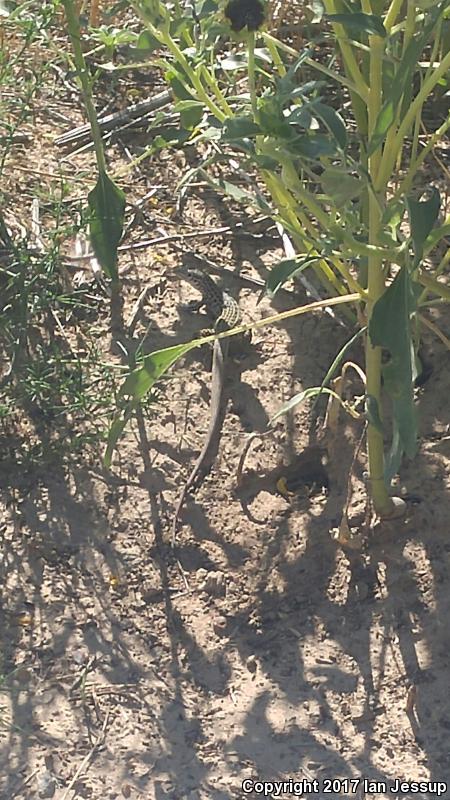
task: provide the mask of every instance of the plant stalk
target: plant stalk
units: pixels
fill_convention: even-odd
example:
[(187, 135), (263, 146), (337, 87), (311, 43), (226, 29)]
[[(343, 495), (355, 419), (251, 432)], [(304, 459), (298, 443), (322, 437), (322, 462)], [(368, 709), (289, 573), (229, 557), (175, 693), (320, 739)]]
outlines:
[[(388, 516), (393, 513), (394, 507), (384, 480), (384, 449), (382, 433), (369, 421), (367, 435), (370, 486), (375, 512), (381, 516)], [(369, 138), (372, 136), (382, 103), (382, 63), (384, 46), (382, 37), (370, 36), (370, 86), (368, 110)], [(381, 417), (381, 347), (373, 347), (368, 333), (366, 340), (366, 361), (367, 395), (375, 399)], [(374, 253), (368, 256), (368, 291), (367, 316), (369, 323), (374, 305), (385, 291), (385, 281), (382, 258)], [(371, 192), (369, 196), (369, 243), (377, 246), (381, 222), (381, 209), (384, 198)], [(369, 173), (373, 182), (379, 172), (381, 160), (381, 151), (380, 146), (369, 158)]]

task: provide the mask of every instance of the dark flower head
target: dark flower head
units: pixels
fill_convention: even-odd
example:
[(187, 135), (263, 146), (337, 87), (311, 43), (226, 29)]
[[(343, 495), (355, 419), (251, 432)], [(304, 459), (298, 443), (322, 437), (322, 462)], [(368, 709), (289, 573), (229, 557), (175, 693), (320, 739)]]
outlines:
[(262, 0), (231, 0), (227, 4), (224, 11), (225, 17), (229, 20), (233, 31), (238, 32), (247, 27), (248, 31), (255, 31), (259, 29), (264, 21), (264, 10)]

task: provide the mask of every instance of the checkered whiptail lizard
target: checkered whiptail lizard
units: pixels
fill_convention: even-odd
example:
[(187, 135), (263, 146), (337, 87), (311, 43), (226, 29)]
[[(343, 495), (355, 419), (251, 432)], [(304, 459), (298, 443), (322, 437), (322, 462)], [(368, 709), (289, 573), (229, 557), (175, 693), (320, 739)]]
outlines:
[[(212, 373), (209, 426), (202, 449), (187, 480), (184, 485), (176, 507), (172, 527), (172, 546), (174, 546), (179, 518), (186, 495), (189, 490), (200, 477), (205, 475), (211, 467), (214, 459), (215, 453), (216, 440), (220, 430), (221, 416), (221, 401), (224, 382), (225, 364), (228, 351), (229, 339), (215, 340), (213, 351)], [(190, 310), (197, 311), (204, 307), (214, 320), (214, 330), (218, 332), (232, 328), (240, 324), (241, 318), (240, 310), (237, 302), (219, 287), (211, 277), (198, 268), (183, 266), (177, 273), (180, 277), (188, 282), (201, 293), (201, 300), (189, 303)]]

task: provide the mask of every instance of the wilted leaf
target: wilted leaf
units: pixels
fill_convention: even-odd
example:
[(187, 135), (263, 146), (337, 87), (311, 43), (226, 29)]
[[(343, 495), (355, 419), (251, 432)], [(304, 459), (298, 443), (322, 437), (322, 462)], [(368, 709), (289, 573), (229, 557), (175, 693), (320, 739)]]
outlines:
[(294, 396), (281, 407), (273, 416), (269, 421), (269, 426), (271, 426), (282, 416), (286, 414), (298, 405), (307, 400), (318, 395), (325, 394), (330, 396), (349, 412), (350, 411), (355, 417), (357, 415), (346, 402), (342, 400), (338, 393), (327, 387), (321, 386), (314, 387), (310, 387)]

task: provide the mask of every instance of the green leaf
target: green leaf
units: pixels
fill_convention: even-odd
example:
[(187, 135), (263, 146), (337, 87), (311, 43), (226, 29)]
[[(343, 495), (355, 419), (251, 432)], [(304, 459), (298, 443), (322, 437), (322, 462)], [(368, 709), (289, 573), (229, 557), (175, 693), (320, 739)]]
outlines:
[(346, 171), (337, 167), (330, 167), (325, 169), (320, 178), (324, 192), (334, 201), (335, 205), (339, 207), (356, 198), (360, 195), (364, 188), (364, 183), (361, 178), (357, 178), (351, 175)]
[(273, 210), (261, 194), (253, 194), (244, 190), (225, 180), (212, 178), (210, 174), (204, 171), (203, 175), (206, 180), (217, 190), (221, 191), (237, 202), (255, 207), (267, 214), (272, 214)]
[(125, 380), (118, 394), (118, 402), (125, 401), (121, 409), (114, 419), (109, 431), (107, 439), (107, 446), (104, 458), (105, 466), (110, 467), (113, 451), (126, 425), (144, 397), (152, 388), (157, 380), (182, 356), (190, 350), (200, 345), (203, 340), (199, 340), (177, 345), (154, 352), (145, 357), (141, 366), (131, 372)]
[(262, 132), (261, 131), (260, 127), (256, 124), (251, 116), (237, 116), (226, 120), (225, 125), (224, 123), (222, 138), (229, 141), (237, 140), (244, 138), (254, 137)]
[(286, 414), (302, 402), (323, 393), (331, 396), (340, 402), (343, 407), (345, 407), (345, 402), (336, 392), (329, 388), (324, 386), (319, 386), (315, 387), (310, 387), (294, 396), (281, 407), (273, 416), (269, 421), (269, 426), (271, 426), (282, 416)]
[(192, 95), (186, 90), (186, 85), (189, 85), (189, 80), (180, 66), (178, 65), (178, 71), (173, 67), (165, 72), (165, 80), (170, 86), (174, 97), (180, 101), (192, 99)]
[(427, 251), (431, 250), (442, 239), (446, 237), (450, 236), (450, 223), (444, 223), (432, 231), (427, 238), (426, 245)]
[(369, 325), (369, 334), (372, 345), (388, 349), (391, 358), (383, 368), (384, 386), (392, 401), (393, 411), (393, 436), (391, 448), (385, 467), (385, 479), (389, 482), (398, 470), (404, 453), (411, 459), (417, 451), (417, 425), (414, 404), (414, 381), (416, 377), (416, 368), (411, 327), (411, 316), (416, 310), (417, 297), (420, 287), (412, 282), (408, 269), (404, 266), (379, 300), (375, 303)]
[(203, 103), (192, 99), (188, 100), (179, 100), (174, 106), (174, 112), (180, 113), (180, 125), (183, 130), (192, 131), (199, 124), (202, 119), (204, 111), (204, 107)]
[(136, 49), (144, 52), (148, 54), (153, 52), (157, 49), (161, 47), (161, 43), (147, 30), (143, 30), (139, 36), (136, 45)]
[(368, 156), (372, 155), (383, 141), (385, 136), (395, 119), (401, 98), (406, 88), (411, 82), (420, 56), (446, 3), (438, 5), (430, 15), (429, 21), (420, 34), (409, 42), (391, 85), (390, 91), (379, 113), (371, 139), (368, 145)]
[(323, 392), (330, 394), (336, 394), (326, 387), (319, 386), (317, 387), (310, 387), (295, 395), (288, 401), (273, 415), (268, 424), (271, 426), (282, 416), (286, 414), (301, 403)]
[(258, 106), (258, 119), (262, 132), (271, 136), (286, 138), (291, 138), (293, 135), (293, 131), (288, 121), (284, 116), (279, 102), (277, 98), (271, 96), (262, 98)]
[(347, 135), (345, 125), (341, 117), (332, 107), (319, 102), (315, 102), (311, 107), (311, 115), (319, 117), (333, 136), (341, 149), (345, 149), (347, 142)]
[(287, 151), (295, 155), (310, 159), (316, 159), (322, 156), (332, 156), (336, 153), (336, 149), (329, 137), (322, 134), (311, 134), (309, 135), (299, 136), (289, 140), (283, 141)]
[(440, 194), (436, 187), (432, 187), (430, 197), (425, 200), (416, 200), (411, 197), (406, 197), (411, 233), (411, 237), (413, 241), (415, 254), (415, 266), (418, 266), (423, 255), (424, 243), (431, 232), (438, 217), (440, 208)]
[(389, 201), (386, 206), (383, 213), (381, 223), (383, 227), (386, 226), (391, 232), (392, 236), (395, 236), (404, 216), (405, 210), (405, 205), (403, 199), (394, 199)]
[(293, 278), (313, 263), (321, 258), (317, 256), (315, 257), (309, 257), (289, 259), (284, 259), (270, 269), (270, 273), (266, 282), (266, 293), (271, 299), (285, 282)]
[(199, 125), (202, 120), (204, 112), (204, 108), (199, 106), (195, 107), (192, 107), (181, 112), (180, 115), (180, 124), (181, 128), (185, 131), (193, 131)]
[(380, 36), (384, 38), (387, 34), (381, 17), (359, 12), (350, 13), (325, 14), (325, 18), (330, 21), (341, 24), (347, 29), (353, 30), (359, 33), (363, 32)]
[(204, 107), (203, 103), (199, 101), (192, 99), (187, 100), (181, 100), (174, 104), (173, 110), (178, 113), (187, 110), (194, 108), (199, 108), (203, 109)]
[[(348, 351), (353, 345), (367, 330), (366, 326), (363, 326), (345, 343), (335, 357), (328, 370), (323, 380), (320, 388), (322, 389), (327, 386), (333, 377)], [(313, 406), (314, 407), (318, 401), (316, 400)]]
[(118, 281), (117, 258), (117, 248), (122, 235), (125, 206), (125, 194), (120, 190), (103, 170), (99, 175), (96, 185), (88, 196), (88, 202), (91, 213), (90, 220), (90, 238), (95, 255), (100, 265), (107, 275), (114, 281)]

